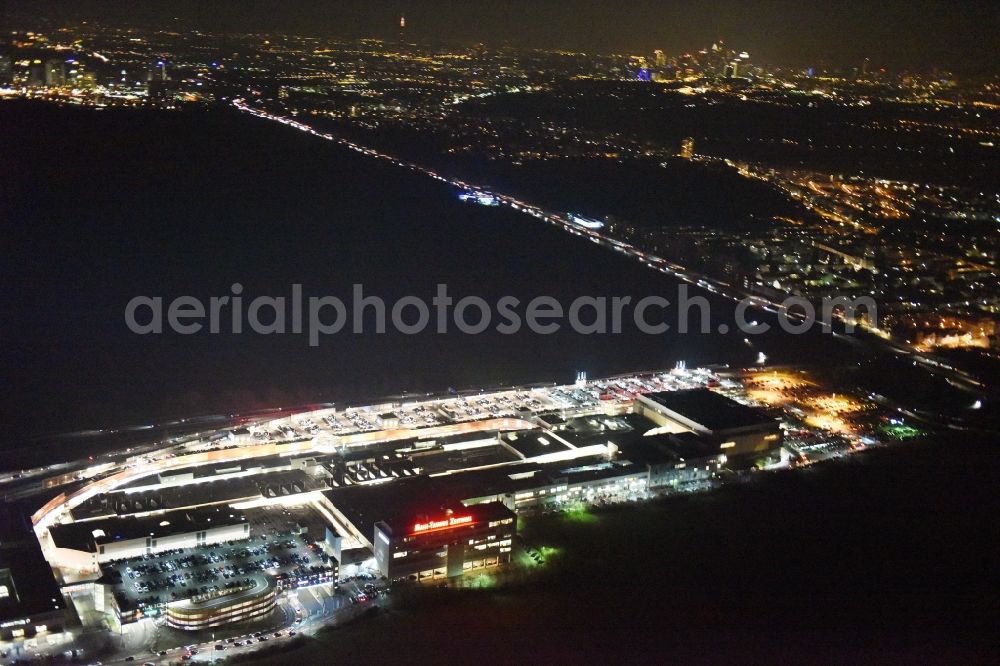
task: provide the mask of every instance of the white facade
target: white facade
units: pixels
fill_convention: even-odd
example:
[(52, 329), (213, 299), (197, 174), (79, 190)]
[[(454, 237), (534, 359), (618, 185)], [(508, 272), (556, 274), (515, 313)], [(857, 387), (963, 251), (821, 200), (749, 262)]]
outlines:
[(250, 534), (249, 523), (245, 522), (231, 525), (222, 525), (197, 531), (161, 536), (150, 536), (99, 544), (97, 558), (99, 563), (136, 557), (157, 553), (173, 549), (188, 548), (234, 540), (248, 538)]

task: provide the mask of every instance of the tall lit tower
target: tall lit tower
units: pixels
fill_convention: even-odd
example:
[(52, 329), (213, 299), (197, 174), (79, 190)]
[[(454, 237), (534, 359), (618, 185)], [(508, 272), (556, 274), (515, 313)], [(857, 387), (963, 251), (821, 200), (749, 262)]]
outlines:
[(49, 87), (60, 87), (66, 85), (66, 69), (64, 60), (61, 58), (51, 58), (46, 61), (44, 71), (44, 77), (45, 85)]
[(405, 33), (406, 23), (405, 14), (401, 14), (399, 22), (399, 44), (401, 48), (405, 43)]
[(693, 159), (694, 153), (694, 139), (691, 137), (687, 137), (682, 140), (679, 156), (685, 159)]

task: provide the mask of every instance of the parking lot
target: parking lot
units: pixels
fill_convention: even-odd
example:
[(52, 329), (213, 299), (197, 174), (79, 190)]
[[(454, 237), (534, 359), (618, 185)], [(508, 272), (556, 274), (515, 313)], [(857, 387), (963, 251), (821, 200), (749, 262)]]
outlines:
[[(301, 633), (310, 633), (330, 622), (346, 621), (382, 601), (388, 590), (384, 582), (367, 571), (340, 580), (288, 590), (279, 597), (278, 606), (272, 614), (241, 623), (214, 628), (210, 631), (188, 632), (167, 626), (162, 620), (145, 620), (150, 630), (122, 652), (136, 662), (142, 662), (146, 659), (155, 664), (177, 663), (183, 661), (212, 661), (224, 657), (245, 654), (272, 644), (286, 642)], [(112, 663), (126, 663), (124, 658)]]
[(197, 547), (172, 550), (102, 565), (104, 573), (115, 581), (114, 593), (122, 611), (135, 609), (152, 614), (160, 606), (195, 595), (235, 587), (246, 581), (249, 573), (262, 572), (277, 579), (279, 587), (293, 587), (300, 583), (312, 583), (328, 579), (336, 574), (336, 566), (306, 534), (299, 534), (300, 523), (290, 510), (279, 508), (246, 512), (251, 524), (251, 536), (247, 539)]

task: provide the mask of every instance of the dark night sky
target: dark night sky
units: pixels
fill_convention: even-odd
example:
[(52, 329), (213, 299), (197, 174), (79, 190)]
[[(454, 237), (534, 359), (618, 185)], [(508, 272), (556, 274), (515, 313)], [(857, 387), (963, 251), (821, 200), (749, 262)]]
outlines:
[(736, 48), (748, 50), (756, 61), (783, 64), (855, 64), (868, 55), (875, 66), (924, 67), (939, 65), (961, 69), (994, 70), (1000, 57), (1000, 5), (996, 0), (880, 0), (769, 0), (761, 2), (718, 0), (713, 2), (629, 0), (625, 1), (567, 0), (561, 2), (513, 0), (444, 0), (436, 2), (349, 0), (201, 0), (117, 2), (90, 0), (36, 2), (4, 0), (21, 15), (37, 15), (65, 20), (73, 18), (169, 23), (176, 16), (186, 25), (210, 29), (288, 30), (294, 32), (359, 37), (394, 37), (400, 12), (406, 12), (411, 40), (554, 47), (605, 52), (646, 52), (659, 47), (671, 54), (699, 48), (720, 37)]

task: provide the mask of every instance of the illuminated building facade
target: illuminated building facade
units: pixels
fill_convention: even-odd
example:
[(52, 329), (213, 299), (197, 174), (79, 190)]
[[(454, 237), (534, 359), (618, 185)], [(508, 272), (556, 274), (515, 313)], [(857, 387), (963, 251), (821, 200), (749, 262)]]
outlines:
[(96, 570), (101, 563), (148, 555), (179, 548), (187, 548), (249, 538), (251, 526), (240, 513), (229, 509), (201, 508), (152, 516), (81, 522), (55, 526), (51, 531), (50, 563), (79, 571)]
[(66, 81), (66, 69), (64, 60), (58, 58), (48, 59), (45, 65), (45, 86), (56, 87), (65, 85)]
[(502, 504), (493, 502), (470, 507), (458, 506), (431, 514), (416, 514), (410, 520), (378, 521), (374, 528), (374, 544), (375, 558), (379, 571), (390, 580), (408, 579), (421, 581), (456, 577), (468, 572), (509, 563), (516, 524), (515, 513)]

